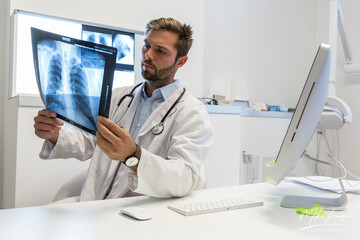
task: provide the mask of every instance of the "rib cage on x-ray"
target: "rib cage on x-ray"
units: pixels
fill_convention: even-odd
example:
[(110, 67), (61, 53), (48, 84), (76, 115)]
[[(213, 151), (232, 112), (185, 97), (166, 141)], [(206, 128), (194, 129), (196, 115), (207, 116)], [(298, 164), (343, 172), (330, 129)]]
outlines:
[(96, 37), (94, 33), (93, 33), (89, 34), (89, 35), (86, 40), (90, 42), (97, 43), (104, 45), (109, 45), (106, 40), (105, 37), (100, 34), (98, 34), (98, 40)]
[(63, 101), (64, 103), (63, 95), (58, 93), (60, 89), (61, 91), (62, 79), (62, 58), (60, 54), (54, 54), (50, 59), (49, 63), (48, 72), (48, 79), (49, 79), (46, 91), (45, 101), (50, 104), (47, 106), (52, 109), (57, 108), (62, 110), (60, 111), (64, 111), (64, 107), (62, 103)]
[[(92, 130), (96, 131), (96, 118), (98, 114), (103, 74), (104, 59), (100, 54), (89, 51), (85, 49), (81, 49), (73, 45), (60, 42), (56, 42), (47, 40), (39, 43), (38, 48), (38, 54), (41, 59), (39, 62), (40, 72), (44, 75), (42, 79), (45, 79), (42, 85), (45, 91), (43, 93), (48, 109), (54, 111), (70, 120), (77, 122)], [(81, 63), (86, 62), (86, 67)], [(91, 59), (87, 61), (87, 57)]]
[(113, 47), (117, 48), (117, 52), (116, 63), (119, 64), (126, 64), (133, 65), (134, 63), (134, 48), (135, 42), (134, 37), (126, 34), (122, 34), (120, 33), (116, 34), (113, 39), (112, 34), (107, 33), (103, 33), (88, 31), (84, 30), (82, 34), (83, 34), (82, 38), (87, 41)]
[(78, 63), (77, 63), (77, 59), (73, 58), (70, 61), (70, 86), (74, 102), (79, 110), (88, 118), (95, 128), (96, 122), (94, 118), (93, 117), (94, 114), (91, 112), (89, 112), (90, 108), (86, 108), (83, 106), (90, 106), (89, 92), (88, 81), (86, 73), (84, 71), (82, 64)]

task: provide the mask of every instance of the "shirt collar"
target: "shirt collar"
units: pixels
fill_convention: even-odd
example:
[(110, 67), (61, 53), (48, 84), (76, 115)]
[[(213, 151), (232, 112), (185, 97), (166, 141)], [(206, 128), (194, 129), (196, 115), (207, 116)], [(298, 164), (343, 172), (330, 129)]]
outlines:
[[(179, 80), (175, 79), (172, 83), (160, 88), (154, 90), (153, 94), (151, 98), (156, 99), (161, 98), (161, 97), (165, 100), (172, 95), (172, 93), (176, 91), (177, 89), (181, 87), (181, 84)], [(144, 83), (141, 90), (142, 92), (142, 96), (145, 100), (149, 99), (146, 94), (145, 91), (145, 85)]]

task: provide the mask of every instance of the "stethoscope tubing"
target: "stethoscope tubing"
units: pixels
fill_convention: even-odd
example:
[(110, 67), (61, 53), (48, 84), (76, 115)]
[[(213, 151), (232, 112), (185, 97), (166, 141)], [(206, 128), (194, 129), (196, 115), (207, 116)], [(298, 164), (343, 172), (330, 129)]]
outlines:
[(132, 89), (130, 93), (123, 96), (119, 101), (117, 105), (117, 107), (119, 107), (126, 97), (131, 97), (131, 101), (129, 103), (127, 107), (129, 108), (131, 104), (134, 97), (134, 92), (139, 86), (143, 84), (144, 83), (140, 83), (138, 84)]
[(184, 87), (182, 92), (183, 93), (181, 93), (173, 104), (164, 116), (160, 122), (163, 123), (164, 123), (165, 120), (172, 110), (177, 104), (180, 101), (184, 94), (186, 90)]
[[(184, 87), (182, 92), (175, 101), (170, 108), (166, 113), (159, 123), (152, 128), (152, 132), (154, 135), (158, 135), (162, 133), (164, 128), (164, 122), (167, 117), (173, 109), (178, 103), (186, 92), (186, 87), (185, 89)], [(131, 99), (127, 107), (127, 110), (130, 106), (134, 98), (134, 92), (139, 86), (143, 84), (144, 83), (139, 83), (132, 89), (130, 93), (125, 95), (121, 97), (117, 105), (117, 107), (113, 114), (115, 115), (115, 113), (123, 101), (128, 97), (132, 98)], [(124, 116), (126, 112), (120, 117), (120, 119)]]

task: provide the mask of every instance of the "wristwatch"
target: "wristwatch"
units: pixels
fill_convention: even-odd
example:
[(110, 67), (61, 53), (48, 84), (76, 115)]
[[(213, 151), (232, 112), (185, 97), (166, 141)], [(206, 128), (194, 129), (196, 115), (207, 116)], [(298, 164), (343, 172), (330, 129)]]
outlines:
[(138, 165), (141, 155), (141, 148), (137, 143), (136, 146), (136, 151), (134, 155), (130, 157), (128, 157), (125, 161), (125, 165), (128, 167), (134, 167)]

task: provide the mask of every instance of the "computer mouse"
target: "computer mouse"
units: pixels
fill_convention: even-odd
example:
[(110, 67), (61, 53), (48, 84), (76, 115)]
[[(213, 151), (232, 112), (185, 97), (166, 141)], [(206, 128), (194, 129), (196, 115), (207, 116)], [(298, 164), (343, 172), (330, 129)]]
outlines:
[(122, 215), (123, 214), (131, 217), (138, 220), (148, 220), (152, 218), (152, 214), (147, 210), (144, 209), (140, 207), (128, 207), (121, 210)]

